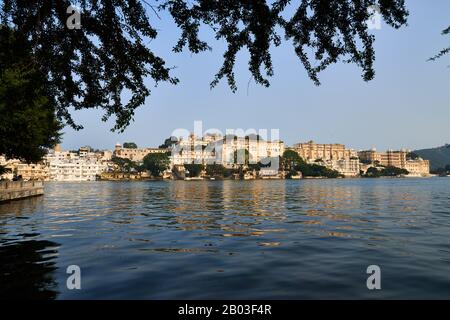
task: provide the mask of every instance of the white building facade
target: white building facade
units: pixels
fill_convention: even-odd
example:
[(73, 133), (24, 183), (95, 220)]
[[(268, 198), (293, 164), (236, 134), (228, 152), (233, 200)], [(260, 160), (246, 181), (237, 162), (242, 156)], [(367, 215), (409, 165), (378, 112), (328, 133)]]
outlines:
[(53, 151), (46, 156), (44, 160), (48, 167), (48, 180), (53, 181), (95, 181), (98, 175), (107, 170), (107, 166), (106, 162), (101, 160), (97, 154), (88, 152), (84, 153), (76, 153), (64, 151)]

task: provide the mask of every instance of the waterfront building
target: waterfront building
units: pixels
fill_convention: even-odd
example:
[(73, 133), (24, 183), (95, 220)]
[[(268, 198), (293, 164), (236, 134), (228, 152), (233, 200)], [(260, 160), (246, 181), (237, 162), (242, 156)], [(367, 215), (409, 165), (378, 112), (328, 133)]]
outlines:
[(362, 162), (367, 163), (376, 164), (384, 166), (391, 166), (401, 168), (405, 168), (406, 164), (408, 151), (402, 149), (398, 151), (389, 150), (385, 152), (379, 152), (374, 148), (370, 150), (362, 151), (358, 152), (359, 157)]
[(410, 172), (409, 176), (428, 176), (430, 172), (430, 165), (429, 161), (420, 158), (416, 159), (408, 159), (409, 151), (404, 149), (396, 151), (392, 150), (389, 150), (385, 152), (377, 152), (375, 148), (367, 151), (360, 151), (358, 154), (362, 162), (363, 162), (367, 165), (391, 166), (408, 170)]
[(355, 150), (346, 148), (346, 146), (342, 144), (318, 144), (313, 141), (311, 141), (304, 143), (296, 143), (290, 150), (296, 151), (302, 159), (311, 164), (316, 163), (324, 166), (330, 169), (334, 170), (347, 177), (357, 177), (360, 173), (360, 166), (358, 156)]
[(0, 177), (7, 180), (11, 180), (15, 177), (21, 177), (22, 180), (27, 181), (47, 181), (49, 172), (48, 167), (45, 163), (42, 162), (37, 164), (33, 163), (24, 163), (17, 159), (13, 159), (7, 160), (3, 156), (3, 159), (0, 158), (0, 165), (2, 165), (9, 171)]
[(17, 159), (12, 159), (6, 160), (5, 156), (0, 156), (0, 165), (4, 166), (7, 170), (9, 171), (1, 176), (0, 175), (0, 179), (13, 180), (14, 176), (21, 177), (25, 181), (34, 180), (34, 181), (38, 180), (43, 181), (47, 180), (48, 176), (48, 167), (41, 163), (37, 164), (30, 164), (24, 163)]
[(37, 164), (18, 163), (14, 165), (13, 173), (17, 175), (17, 176), (21, 176), (23, 180), (28, 181), (44, 181), (48, 180), (49, 170), (47, 169), (49, 169), (46, 165), (41, 163)]
[(185, 164), (196, 163), (205, 165), (208, 164), (221, 164), (228, 168), (233, 168), (241, 164), (250, 163), (250, 164), (259, 162), (269, 158), (277, 158), (283, 154), (285, 147), (283, 142), (278, 140), (272, 141), (267, 141), (257, 136), (238, 137), (233, 135), (225, 136), (214, 134), (208, 134), (200, 138), (192, 134), (185, 138), (179, 137), (177, 143), (171, 148), (171, 155), (172, 165), (177, 166)]
[(424, 160), (424, 159), (419, 158), (417, 159), (411, 160), (407, 160), (405, 167), (405, 169), (409, 171), (409, 176), (418, 177), (425, 177), (430, 175), (430, 163), (428, 160)]
[(100, 161), (104, 162), (108, 162), (111, 161), (113, 154), (113, 152), (108, 150), (104, 150), (99, 153), (100, 158), (99, 156)]
[[(255, 164), (259, 162), (266, 162), (271, 160), (269, 159), (277, 159), (282, 156), (285, 150), (284, 142), (279, 140), (267, 141), (257, 136), (243, 137), (235, 137), (227, 137), (221, 141), (222, 164), (226, 167), (231, 168), (244, 163)], [(276, 166), (271, 169), (278, 170), (278, 166)], [(248, 157), (246, 154), (248, 151)]]
[(178, 137), (176, 143), (173, 144), (170, 150), (171, 154), (171, 160), (172, 166), (181, 166), (185, 164), (190, 164), (194, 163), (199, 164), (204, 164), (213, 163), (216, 159), (216, 152), (214, 144), (222, 138), (220, 135), (206, 135), (200, 138), (193, 134), (191, 134), (187, 137)]
[(307, 161), (309, 160), (314, 161), (320, 159), (325, 161), (330, 160), (335, 160), (348, 159), (357, 157), (357, 152), (352, 149), (348, 149), (342, 144), (318, 144), (313, 141), (310, 141), (305, 143), (300, 143), (294, 144), (292, 149), (298, 153), (300, 157)]
[(129, 148), (123, 148), (121, 144), (117, 143), (115, 146), (115, 149), (113, 153), (113, 156), (126, 159), (137, 162), (142, 162), (145, 156), (152, 153), (161, 153), (161, 154), (165, 153), (169, 151), (168, 149), (156, 148), (135, 148), (137, 149)]
[(48, 166), (48, 180), (53, 181), (95, 181), (99, 175), (107, 170), (107, 164), (99, 159), (97, 154), (92, 152), (87, 152), (84, 150), (78, 153), (65, 151), (51, 151), (44, 159), (45, 164)]
[(329, 160), (325, 163), (328, 163), (327, 167), (328, 167), (333, 170), (337, 171), (342, 175), (346, 177), (356, 177), (360, 175), (360, 162), (358, 158), (352, 158), (348, 159), (330, 160)]

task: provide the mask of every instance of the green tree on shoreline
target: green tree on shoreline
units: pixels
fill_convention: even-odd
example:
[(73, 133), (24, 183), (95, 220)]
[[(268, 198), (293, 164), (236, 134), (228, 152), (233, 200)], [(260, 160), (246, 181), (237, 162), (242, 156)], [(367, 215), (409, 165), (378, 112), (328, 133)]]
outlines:
[(136, 163), (131, 160), (126, 158), (116, 157), (112, 157), (111, 161), (116, 165), (120, 172), (125, 173), (130, 173), (136, 167)]
[(405, 176), (409, 174), (408, 170), (396, 167), (390, 166), (385, 167), (381, 168), (383, 169), (379, 169), (375, 167), (370, 167), (367, 171), (362, 177), (371, 178), (390, 177), (394, 177)]
[(201, 173), (204, 169), (204, 166), (205, 165), (192, 163), (193, 164), (184, 164), (184, 167), (186, 171), (188, 177), (199, 177)]
[(29, 162), (39, 162), (49, 149), (54, 147), (60, 140), (62, 126), (56, 116), (56, 108), (55, 101), (48, 90), (46, 77), (36, 68), (31, 50), (27, 45), (27, 41), (23, 39), (15, 32), (8, 28), (0, 27), (0, 153), (9, 158), (14, 158)]
[(293, 150), (286, 150), (283, 154), (282, 159), (283, 168), (287, 172), (286, 176), (288, 179), (292, 176), (298, 172), (301, 172), (303, 177), (311, 177), (338, 178), (343, 176), (338, 172), (318, 164), (321, 160), (315, 161), (318, 163), (309, 164), (299, 156), (299, 154)]
[(150, 172), (153, 177), (161, 177), (164, 171), (170, 168), (170, 163), (169, 154), (165, 153), (150, 153), (145, 156), (143, 160), (143, 166)]

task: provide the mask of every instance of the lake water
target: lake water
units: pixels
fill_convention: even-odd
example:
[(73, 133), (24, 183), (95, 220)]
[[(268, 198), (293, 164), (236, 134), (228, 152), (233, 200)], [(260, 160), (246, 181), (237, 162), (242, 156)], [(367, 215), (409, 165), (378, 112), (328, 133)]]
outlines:
[[(432, 178), (428, 179), (375, 179), (272, 181), (205, 181), (46, 183), (45, 196), (0, 205), (0, 298), (99, 299), (269, 299), (351, 298), (450, 298), (450, 178)], [(369, 291), (366, 285), (368, 265), (378, 265), (381, 269), (381, 290)], [(66, 268), (77, 264), (81, 269), (81, 290), (68, 290)]]

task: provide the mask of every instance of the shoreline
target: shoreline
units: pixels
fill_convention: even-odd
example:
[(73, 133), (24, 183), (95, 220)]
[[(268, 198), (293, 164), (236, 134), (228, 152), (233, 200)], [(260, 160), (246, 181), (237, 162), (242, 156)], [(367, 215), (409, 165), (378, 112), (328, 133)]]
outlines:
[(230, 181), (291, 181), (314, 180), (345, 180), (349, 181), (354, 180), (371, 180), (400, 179), (420, 179), (422, 180), (436, 178), (450, 178), (450, 176), (445, 177), (433, 176), (422, 177), (420, 176), (408, 176), (404, 177), (379, 177), (375, 178), (361, 177), (335, 178), (317, 177), (308, 177), (300, 179), (284, 179), (280, 178), (274, 179), (233, 179), (225, 178), (217, 179), (219, 178), (213, 179), (172, 179), (114, 179), (108, 180), (104, 179), (92, 181), (45, 181), (45, 183), (81, 183), (104, 182), (166, 182), (174, 182), (176, 181), (191, 182)]

